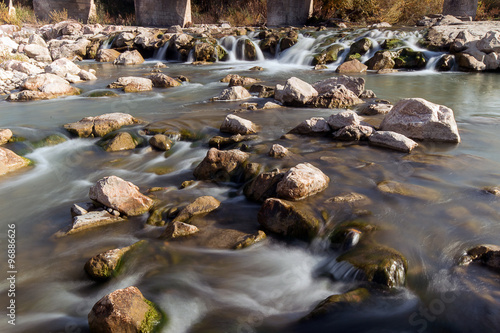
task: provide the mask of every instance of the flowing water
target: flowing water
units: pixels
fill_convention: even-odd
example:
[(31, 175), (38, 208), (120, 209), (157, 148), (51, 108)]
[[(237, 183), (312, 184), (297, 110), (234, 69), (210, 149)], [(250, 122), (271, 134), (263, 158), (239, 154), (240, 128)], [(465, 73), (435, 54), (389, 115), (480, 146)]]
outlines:
[[(202, 184), (182, 190), (177, 189), (183, 181), (193, 179), (192, 171), (205, 155), (208, 148), (206, 138), (215, 135), (225, 115), (239, 107), (240, 102), (208, 102), (227, 85), (219, 82), (226, 74), (235, 73), (260, 79), (267, 85), (282, 83), (292, 75), (311, 83), (334, 75), (335, 64), (325, 71), (312, 71), (306, 59), (317, 40), (302, 36), (297, 49), (287, 50), (274, 59), (247, 62), (235, 59), (206, 66), (169, 62), (163, 72), (171, 76), (186, 75), (191, 81), (178, 87), (137, 94), (122, 94), (115, 98), (89, 98), (89, 92), (101, 89), (120, 76), (148, 74), (152, 69), (153, 61), (129, 68), (84, 61), (80, 66), (97, 69), (99, 81), (78, 84), (83, 91), (81, 96), (26, 103), (0, 102), (0, 128), (11, 128), (16, 135), (28, 140), (6, 145), (35, 162), (33, 167), (0, 177), (1, 252), (7, 253), (7, 224), (15, 224), (17, 247), (16, 270), (16, 327), (8, 324), (6, 315), (0, 321), (1, 331), (24, 332), (88, 332), (87, 315), (95, 302), (109, 292), (132, 285), (137, 286), (147, 298), (156, 303), (170, 317), (161, 332), (358, 332), (495, 332), (500, 320), (500, 286), (497, 274), (479, 266), (457, 267), (457, 259), (464, 250), (478, 244), (498, 244), (500, 235), (500, 199), (481, 190), (485, 186), (500, 185), (500, 96), (497, 92), (500, 78), (497, 74), (437, 73), (430, 70), (386, 75), (365, 74), (366, 86), (381, 98), (396, 103), (400, 98), (419, 97), (453, 108), (462, 139), (460, 145), (426, 144), (410, 155), (361, 145), (339, 144), (327, 139), (302, 137), (291, 140), (279, 138), (303, 120), (315, 116), (326, 117), (339, 110), (295, 108), (243, 111), (238, 115), (256, 122), (261, 128), (259, 140), (251, 143), (254, 159), (269, 167), (289, 167), (305, 161), (316, 165), (332, 179), (328, 189), (302, 202), (320, 216), (323, 211), (333, 223), (347, 218), (324, 202), (332, 196), (352, 192), (366, 194), (373, 202), (364, 208), (372, 212), (362, 218), (380, 229), (374, 235), (376, 241), (400, 251), (408, 260), (407, 287), (377, 292), (362, 306), (345, 308), (320, 320), (309, 322), (297, 322), (328, 296), (345, 292), (357, 286), (356, 272), (334, 261), (338, 254), (319, 239), (310, 244), (270, 238), (244, 250), (229, 250), (186, 243), (166, 242), (153, 237), (157, 229), (145, 225), (146, 216), (131, 218), (125, 222), (57, 239), (53, 234), (71, 224), (70, 208), (73, 203), (88, 201), (88, 188), (103, 176), (116, 175), (134, 183), (143, 191), (154, 186), (166, 187), (162, 198), (175, 204), (186, 203), (201, 195), (212, 195), (222, 201), (221, 209), (195, 222), (218, 221), (228, 230), (251, 232), (258, 229), (257, 214), (260, 206), (245, 199), (239, 187), (231, 183)], [(110, 112), (125, 112), (148, 122), (159, 122), (178, 129), (190, 128), (205, 137), (203, 142), (177, 142), (169, 155), (140, 147), (130, 152), (106, 153), (94, 144), (98, 140), (71, 138), (62, 128), (65, 123)], [(148, 245), (127, 260), (118, 276), (103, 284), (96, 284), (87, 278), (82, 266), (91, 256), (108, 249), (126, 246), (145, 238)], [(375, 186), (384, 179), (422, 186), (436, 195), (430, 200), (382, 194)], [(290, 159), (274, 160), (265, 156), (272, 143), (283, 144), (295, 153)], [(58, 145), (39, 148), (26, 142), (35, 142), (51, 134), (63, 135), (69, 140)], [(4, 314), (9, 284), (6, 279), (2, 279), (0, 290)], [(3, 272), (8, 272), (5, 254), (0, 265)], [(267, 100), (254, 97), (249, 102), (264, 104)], [(261, 72), (248, 71), (255, 65), (263, 67)], [(367, 32), (375, 41), (381, 32)], [(222, 45), (233, 46), (235, 41), (225, 40)], [(133, 129), (144, 136), (139, 124)], [(403, 32), (415, 39), (418, 33)], [(168, 172), (156, 172), (160, 167)]]

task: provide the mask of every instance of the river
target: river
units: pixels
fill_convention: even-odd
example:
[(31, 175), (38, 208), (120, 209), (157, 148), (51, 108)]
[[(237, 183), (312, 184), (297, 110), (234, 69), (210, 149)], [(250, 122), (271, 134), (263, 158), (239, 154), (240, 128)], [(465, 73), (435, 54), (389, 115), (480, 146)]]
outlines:
[[(8, 332), (88, 332), (87, 316), (94, 303), (107, 293), (133, 285), (170, 317), (162, 332), (378, 332), (495, 332), (500, 322), (500, 287), (497, 274), (481, 266), (457, 267), (457, 259), (466, 249), (479, 244), (500, 244), (500, 199), (481, 190), (484, 186), (500, 186), (500, 96), (497, 91), (500, 80), (498, 74), (424, 71), (381, 75), (365, 73), (366, 88), (394, 103), (403, 98), (418, 97), (453, 108), (462, 140), (458, 145), (425, 143), (410, 155), (363, 145), (338, 144), (328, 139), (300, 137), (292, 141), (279, 138), (302, 121), (314, 116), (326, 117), (339, 110), (295, 108), (243, 111), (239, 115), (261, 126), (259, 140), (250, 144), (255, 148), (256, 159), (270, 167), (289, 167), (301, 162), (313, 163), (331, 178), (329, 189), (304, 201), (312, 210), (329, 209), (323, 203), (330, 197), (349, 192), (363, 193), (373, 201), (367, 208), (371, 213), (362, 218), (380, 228), (374, 237), (380, 243), (396, 249), (408, 259), (407, 286), (377, 293), (361, 307), (346, 307), (337, 313), (314, 322), (296, 323), (329, 295), (345, 293), (359, 283), (348, 275), (335, 280), (321, 273), (338, 269), (335, 259), (338, 254), (319, 240), (310, 243), (286, 241), (272, 237), (247, 249), (236, 251), (162, 241), (150, 236), (145, 216), (130, 218), (126, 222), (71, 236), (56, 238), (53, 234), (71, 224), (70, 206), (74, 203), (88, 201), (89, 187), (104, 176), (116, 175), (138, 185), (142, 191), (157, 186), (168, 188), (165, 195), (178, 203), (188, 202), (201, 195), (212, 195), (222, 201), (221, 209), (205, 218), (223, 220), (228, 229), (258, 229), (257, 213), (261, 205), (247, 201), (235, 184), (202, 184), (182, 190), (177, 189), (183, 181), (193, 179), (192, 172), (208, 150), (206, 139), (217, 134), (224, 116), (239, 107), (240, 102), (209, 102), (228, 85), (219, 81), (226, 75), (234, 73), (259, 79), (268, 85), (280, 84), (293, 75), (311, 83), (336, 75), (332, 68), (319, 72), (292, 60), (275, 59), (253, 62), (233, 61), (204, 66), (170, 62), (162, 71), (170, 76), (185, 75), (191, 81), (178, 87), (137, 94), (121, 94), (115, 98), (90, 98), (88, 93), (104, 88), (120, 76), (148, 74), (157, 60), (151, 60), (137, 66), (123, 67), (86, 61), (79, 63), (84, 68), (95, 68), (99, 80), (76, 85), (84, 91), (80, 96), (25, 103), (0, 102), (0, 128), (8, 128), (31, 143), (52, 134), (64, 135), (69, 140), (54, 146), (35, 148), (25, 143), (14, 143), (7, 146), (36, 162), (33, 167), (0, 177), (1, 252), (7, 253), (7, 225), (15, 224), (17, 245), (15, 294), (16, 326), (11, 326), (5, 316), (0, 321), (0, 330)], [(126, 112), (149, 123), (160, 122), (179, 129), (188, 128), (204, 134), (205, 142), (177, 142), (168, 155), (141, 147), (129, 152), (107, 153), (94, 144), (98, 140), (72, 138), (61, 126), (67, 123), (110, 112)], [(149, 244), (125, 264), (120, 275), (101, 285), (90, 281), (83, 270), (84, 263), (92, 256), (107, 249), (126, 246), (145, 238)], [(387, 195), (378, 191), (376, 185), (385, 179), (423, 186), (439, 194), (437, 199), (429, 200)], [(295, 152), (292, 159), (274, 160), (264, 156), (272, 143), (281, 143)], [(8, 280), (2, 279), (0, 290), (3, 310), (7, 306)], [(3, 272), (9, 271), (5, 254), (0, 265)], [(264, 71), (248, 71), (255, 65), (263, 67)], [(262, 104), (267, 100), (254, 98), (248, 101)], [(165, 168), (167, 173), (154, 171)]]

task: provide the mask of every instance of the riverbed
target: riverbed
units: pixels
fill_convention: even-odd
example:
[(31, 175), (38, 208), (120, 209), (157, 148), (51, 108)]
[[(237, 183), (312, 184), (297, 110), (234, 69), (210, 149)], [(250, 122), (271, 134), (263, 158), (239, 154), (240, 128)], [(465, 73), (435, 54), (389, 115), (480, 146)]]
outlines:
[[(121, 76), (142, 76), (150, 73), (157, 60), (150, 60), (140, 65), (123, 67), (86, 61), (78, 65), (97, 70), (98, 81), (76, 84), (83, 92), (78, 96), (26, 103), (0, 102), (0, 128), (10, 128), (16, 136), (35, 142), (51, 134), (63, 135), (68, 140), (57, 145), (38, 148), (25, 143), (14, 143), (6, 146), (34, 161), (34, 166), (0, 177), (0, 214), (3, 253), (7, 252), (7, 225), (14, 224), (16, 232), (16, 326), (10, 325), (5, 317), (0, 321), (1, 331), (24, 332), (88, 332), (87, 315), (95, 302), (114, 290), (134, 285), (149, 299), (158, 305), (170, 320), (161, 327), (162, 332), (329, 332), (336, 330), (374, 332), (494, 332), (499, 325), (500, 287), (497, 274), (481, 266), (457, 267), (458, 258), (466, 249), (479, 244), (500, 244), (500, 198), (483, 191), (484, 186), (500, 186), (500, 97), (497, 92), (500, 78), (497, 74), (423, 71), (380, 75), (371, 72), (361, 75), (379, 98), (395, 103), (402, 98), (418, 97), (453, 108), (462, 140), (458, 145), (426, 143), (410, 154), (359, 145), (345, 144), (322, 138), (296, 137), (292, 140), (281, 137), (302, 121), (314, 116), (327, 117), (340, 109), (283, 108), (264, 110), (243, 110), (237, 114), (260, 125), (259, 140), (249, 143), (253, 160), (265, 164), (268, 169), (290, 167), (306, 161), (319, 168), (331, 178), (329, 189), (301, 202), (333, 224), (343, 216), (324, 203), (331, 197), (352, 192), (364, 194), (372, 200), (361, 219), (378, 227), (375, 240), (402, 253), (408, 260), (407, 286), (377, 293), (362, 307), (346, 307), (337, 313), (312, 322), (297, 323), (326, 297), (353, 289), (358, 283), (352, 274), (337, 275), (336, 253), (321, 239), (308, 243), (271, 237), (260, 243), (239, 251), (187, 243), (166, 242), (151, 236), (151, 227), (144, 224), (148, 216), (130, 218), (125, 222), (58, 239), (53, 235), (71, 223), (70, 207), (74, 203), (88, 201), (88, 189), (101, 177), (116, 175), (139, 186), (142, 192), (153, 187), (165, 187), (164, 196), (176, 204), (184, 204), (202, 195), (212, 195), (222, 202), (221, 208), (204, 219), (222, 221), (227, 230), (258, 230), (257, 215), (260, 205), (246, 200), (239, 186), (229, 183), (201, 183), (180, 191), (182, 181), (194, 179), (192, 172), (208, 151), (208, 139), (216, 134), (226, 114), (241, 109), (240, 102), (210, 102), (228, 85), (219, 81), (229, 73), (258, 78), (266, 85), (282, 84), (292, 75), (311, 83), (336, 75), (333, 68), (315, 72), (308, 66), (288, 61), (262, 60), (256, 62), (234, 61), (202, 66), (168, 61), (162, 72), (172, 77), (183, 75), (190, 79), (179, 87), (134, 94), (119, 93), (118, 97), (90, 98), (89, 93), (102, 89)], [(144, 146), (128, 152), (106, 153), (94, 143), (98, 140), (73, 138), (61, 127), (67, 123), (110, 112), (125, 112), (144, 121), (197, 132), (200, 140), (194, 142), (178, 141), (167, 155)], [(95, 254), (113, 248), (130, 245), (144, 238), (149, 244), (125, 264), (118, 276), (101, 285), (89, 280), (83, 269), (85, 262)], [(377, 184), (386, 179), (421, 186), (437, 194), (427, 199), (384, 194), (377, 190)], [(280, 143), (293, 151), (293, 157), (277, 161), (265, 155), (273, 143)], [(0, 284), (2, 299), (6, 299), (10, 284), (4, 278)], [(256, 102), (261, 106), (268, 100), (255, 97), (245, 102)], [(133, 128), (147, 139), (142, 124)], [(5, 255), (0, 266), (5, 273), (8, 269)], [(263, 67), (264, 71), (249, 71), (255, 65)]]

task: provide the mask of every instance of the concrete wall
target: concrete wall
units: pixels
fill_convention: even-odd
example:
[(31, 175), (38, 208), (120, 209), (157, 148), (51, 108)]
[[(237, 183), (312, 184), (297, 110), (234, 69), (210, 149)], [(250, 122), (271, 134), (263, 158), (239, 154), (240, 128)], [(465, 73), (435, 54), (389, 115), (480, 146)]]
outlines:
[(445, 15), (466, 16), (470, 16), (474, 19), (476, 15), (478, 3), (478, 0), (444, 0), (443, 9), (443, 14)]
[(192, 22), (191, 15), (191, 0), (135, 0), (136, 23), (141, 26), (164, 26), (179, 25), (183, 28), (187, 23)]
[(267, 26), (294, 25), (301, 25), (305, 24), (308, 18), (311, 17), (313, 10), (313, 0), (267, 0)]
[(85, 23), (87, 22), (90, 17), (96, 15), (96, 9), (95, 5), (94, 0), (33, 0), (33, 5), (36, 16), (42, 19), (46, 20), (50, 19), (50, 11), (61, 11), (65, 9), (67, 10), (69, 18), (80, 20)]

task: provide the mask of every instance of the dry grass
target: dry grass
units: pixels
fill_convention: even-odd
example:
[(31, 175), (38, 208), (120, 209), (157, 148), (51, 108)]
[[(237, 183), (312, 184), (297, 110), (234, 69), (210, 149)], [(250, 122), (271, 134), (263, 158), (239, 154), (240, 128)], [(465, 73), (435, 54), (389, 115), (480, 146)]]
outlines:
[(476, 19), (477, 20), (498, 20), (500, 17), (500, 0), (486, 0), (482, 1), (479, 1), (477, 14)]
[(198, 24), (209, 24), (214, 23), (227, 22), (234, 26), (256, 26), (264, 24), (266, 20), (267, 6), (267, 0), (250, 0), (216, 1), (207, 1), (199, 0), (192, 3), (193, 15), (193, 23)]
[(9, 13), (8, 6), (4, 3), (0, 3), (0, 24), (11, 24), (20, 26), (23, 24), (36, 24), (38, 23), (32, 8), (25, 6), (15, 6), (16, 12), (15, 16), (10, 16)]

